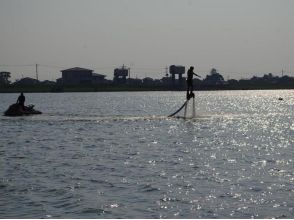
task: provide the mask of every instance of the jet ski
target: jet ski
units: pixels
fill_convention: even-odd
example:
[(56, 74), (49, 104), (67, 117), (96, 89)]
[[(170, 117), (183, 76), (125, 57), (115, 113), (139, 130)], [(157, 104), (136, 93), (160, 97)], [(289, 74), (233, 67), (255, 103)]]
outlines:
[(24, 108), (20, 105), (16, 103), (9, 106), (9, 107), (4, 113), (5, 116), (24, 116), (36, 114), (42, 114), (42, 112), (34, 109), (34, 105), (32, 105), (24, 106)]

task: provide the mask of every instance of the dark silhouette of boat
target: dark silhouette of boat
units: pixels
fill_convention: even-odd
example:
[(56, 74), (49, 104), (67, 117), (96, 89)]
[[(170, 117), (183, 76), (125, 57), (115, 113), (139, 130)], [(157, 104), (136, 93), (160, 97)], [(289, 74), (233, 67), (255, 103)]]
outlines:
[(36, 114), (41, 114), (43, 113), (39, 111), (34, 109), (34, 105), (24, 106), (24, 110), (22, 107), (22, 106), (16, 103), (9, 106), (9, 107), (4, 113), (5, 116), (24, 116)]

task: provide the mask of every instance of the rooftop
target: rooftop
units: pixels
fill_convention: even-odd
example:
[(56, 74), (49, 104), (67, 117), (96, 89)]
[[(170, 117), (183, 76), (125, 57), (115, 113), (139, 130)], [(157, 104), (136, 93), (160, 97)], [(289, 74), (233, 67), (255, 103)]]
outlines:
[(70, 71), (91, 71), (91, 72), (94, 70), (87, 69), (85, 68), (76, 67), (72, 68), (63, 70), (61, 70), (61, 72)]

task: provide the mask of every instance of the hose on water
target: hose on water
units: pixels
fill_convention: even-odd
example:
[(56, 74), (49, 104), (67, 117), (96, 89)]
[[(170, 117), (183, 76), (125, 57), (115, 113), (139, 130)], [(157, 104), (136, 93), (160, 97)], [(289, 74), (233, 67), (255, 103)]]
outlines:
[(185, 106), (189, 100), (186, 100), (185, 102), (177, 111), (167, 117), (172, 117), (182, 110)]

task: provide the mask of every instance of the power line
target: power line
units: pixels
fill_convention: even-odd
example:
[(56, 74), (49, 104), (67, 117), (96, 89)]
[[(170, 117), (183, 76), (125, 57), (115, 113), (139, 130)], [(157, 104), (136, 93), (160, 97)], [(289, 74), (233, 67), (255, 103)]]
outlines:
[(62, 69), (67, 68), (65, 67), (57, 66), (53, 65), (41, 64), (38, 65), (46, 68)]
[(4, 64), (0, 64), (0, 67), (32, 67), (36, 65), (34, 64), (22, 64), (16, 65)]

